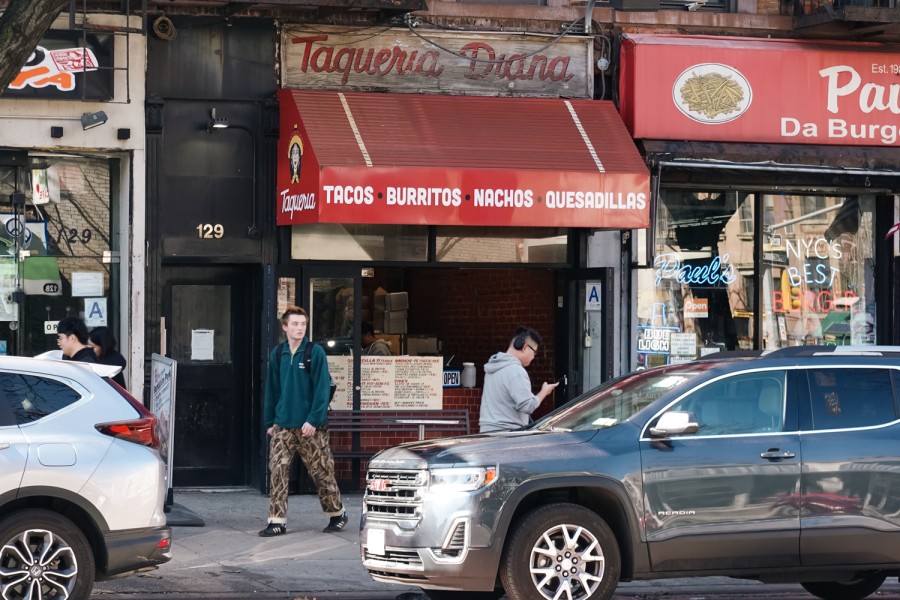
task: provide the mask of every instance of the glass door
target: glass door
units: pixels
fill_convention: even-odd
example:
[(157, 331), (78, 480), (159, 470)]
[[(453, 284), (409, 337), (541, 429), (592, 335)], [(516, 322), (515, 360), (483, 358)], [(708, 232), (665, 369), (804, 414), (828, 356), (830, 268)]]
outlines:
[(357, 271), (355, 275), (353, 269), (326, 267), (313, 267), (304, 269), (302, 287), (304, 301), (303, 305), (310, 314), (308, 336), (310, 340), (322, 346), (329, 357), (329, 368), (332, 378), (338, 387), (331, 405), (333, 410), (358, 409), (360, 404), (360, 352), (353, 350), (360, 349), (361, 279)]
[(567, 401), (599, 385), (611, 377), (613, 372), (612, 331), (613, 308), (611, 288), (612, 282), (611, 269), (605, 268), (571, 270), (567, 272), (567, 294), (569, 310), (564, 310), (567, 334), (558, 339), (568, 339), (568, 360), (560, 362), (568, 366), (560, 374), (565, 377), (560, 386), (564, 393), (556, 395)]
[(118, 339), (119, 257), (120, 238), (114, 224), (118, 219), (118, 160), (102, 157), (13, 153), (17, 160), (8, 153), (0, 158), (0, 354), (32, 356), (56, 349), (56, 325), (63, 317), (82, 317), (89, 329), (100, 326), (110, 327)]
[[(276, 285), (277, 307), (276, 320), (290, 304), (306, 309), (309, 316), (308, 339), (322, 346), (329, 358), (329, 370), (338, 388), (331, 406), (334, 410), (359, 408), (359, 360), (361, 313), (361, 277), (359, 269), (336, 265), (322, 266), (284, 267), (279, 274)], [(274, 343), (282, 342), (283, 336), (279, 325)]]

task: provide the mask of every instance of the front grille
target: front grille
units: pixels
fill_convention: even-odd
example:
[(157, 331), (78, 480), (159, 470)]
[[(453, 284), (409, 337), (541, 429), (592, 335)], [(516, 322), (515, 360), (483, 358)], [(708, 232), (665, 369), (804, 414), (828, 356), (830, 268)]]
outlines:
[(364, 502), (369, 518), (416, 519), (420, 516), (420, 509), (427, 479), (427, 471), (421, 470), (370, 470), (367, 475), (367, 482)]
[(424, 566), (417, 552), (386, 548), (384, 555), (378, 555), (370, 553), (367, 549), (364, 552), (364, 558), (367, 568), (376, 570), (379, 566), (415, 570), (423, 570)]

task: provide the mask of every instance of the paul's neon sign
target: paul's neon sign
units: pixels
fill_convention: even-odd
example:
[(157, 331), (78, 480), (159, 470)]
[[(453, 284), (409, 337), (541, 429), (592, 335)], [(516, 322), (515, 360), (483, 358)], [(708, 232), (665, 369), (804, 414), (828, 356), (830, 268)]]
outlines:
[(658, 287), (663, 280), (674, 280), (681, 284), (714, 286), (719, 285), (727, 285), (736, 281), (737, 275), (733, 266), (727, 263), (729, 254), (714, 257), (706, 264), (684, 264), (676, 253), (660, 254), (654, 261), (656, 286)]

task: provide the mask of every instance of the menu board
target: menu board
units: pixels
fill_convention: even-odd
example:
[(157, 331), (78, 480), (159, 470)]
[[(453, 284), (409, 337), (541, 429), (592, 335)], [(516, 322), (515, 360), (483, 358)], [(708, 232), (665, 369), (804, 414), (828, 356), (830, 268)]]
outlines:
[[(441, 409), (443, 402), (443, 359), (439, 357), (401, 356), (363, 356), (361, 360), (361, 409), (377, 409), (400, 410)], [(328, 356), (331, 377), (337, 385), (337, 391), (331, 405), (332, 410), (348, 410), (352, 408), (352, 382), (351, 378), (352, 356)]]
[(392, 409), (441, 409), (443, 396), (443, 357), (398, 356), (392, 358), (394, 365), (394, 379), (395, 385)]
[(395, 375), (394, 357), (374, 356), (361, 358), (361, 409), (392, 409), (396, 386)]
[(352, 381), (350, 375), (352, 362), (351, 361), (352, 357), (346, 356), (334, 356), (327, 356), (329, 372), (332, 379), (336, 384), (336, 390), (330, 406), (332, 410), (348, 410), (352, 408)]

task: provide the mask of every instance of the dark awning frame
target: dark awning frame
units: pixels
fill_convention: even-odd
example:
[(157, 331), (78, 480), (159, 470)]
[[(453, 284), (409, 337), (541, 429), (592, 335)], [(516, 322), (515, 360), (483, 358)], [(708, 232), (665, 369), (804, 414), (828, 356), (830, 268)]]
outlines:
[[(832, 192), (843, 190), (859, 193), (893, 194), (900, 193), (900, 148), (823, 146), (819, 145), (749, 144), (656, 140), (640, 140), (639, 144), (652, 173), (664, 178), (666, 184), (679, 186), (720, 185), (726, 189), (758, 189), (762, 187), (774, 187), (780, 190), (815, 191)], [(781, 175), (778, 182), (772, 182), (769, 178), (776, 173)]]
[[(637, 140), (651, 172), (650, 222), (645, 243), (645, 257), (652, 264), (655, 252), (656, 218), (661, 187), (704, 188), (712, 187), (733, 190), (757, 190), (771, 188), (786, 191), (859, 194), (864, 193), (884, 195), (900, 194), (900, 148), (864, 147), (848, 147), (808, 145), (748, 144), (658, 140)], [(782, 175), (777, 182), (771, 180), (773, 174)]]

